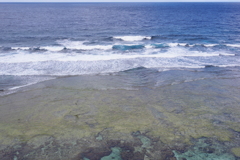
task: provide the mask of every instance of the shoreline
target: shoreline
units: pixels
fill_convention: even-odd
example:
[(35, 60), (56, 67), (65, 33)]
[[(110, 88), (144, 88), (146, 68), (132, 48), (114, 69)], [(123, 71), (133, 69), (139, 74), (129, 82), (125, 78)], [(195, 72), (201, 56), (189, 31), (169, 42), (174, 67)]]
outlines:
[[(233, 79), (205, 79), (167, 86), (154, 87), (150, 84), (144, 86), (124, 84), (120, 76), (108, 75), (90, 75), (84, 76), (65, 77), (38, 83), (27, 87), (16, 93), (0, 97), (0, 126), (1, 158), (36, 159), (99, 159), (104, 157), (113, 156), (120, 159), (155, 159), (160, 156), (163, 159), (176, 159), (187, 158), (191, 152), (195, 152), (195, 159), (200, 155), (208, 154), (213, 158), (217, 156), (228, 157), (228, 159), (239, 159), (236, 151), (239, 151), (240, 143), (237, 138), (240, 134), (240, 129), (238, 123), (240, 120), (238, 106), (240, 99), (238, 92), (240, 84), (239, 78)], [(212, 148), (209, 150), (198, 150), (201, 148)]]

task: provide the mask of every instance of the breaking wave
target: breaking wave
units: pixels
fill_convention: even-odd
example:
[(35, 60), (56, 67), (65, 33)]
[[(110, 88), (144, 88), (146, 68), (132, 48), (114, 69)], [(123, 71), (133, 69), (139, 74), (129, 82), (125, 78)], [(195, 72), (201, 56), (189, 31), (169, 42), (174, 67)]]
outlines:
[(108, 41), (81, 41), (65, 39), (61, 40), (57, 40), (55, 44), (44, 46), (28, 46), (0, 47), (0, 75), (72, 75), (93, 74), (117, 72), (138, 67), (157, 68), (160, 70), (187, 68), (203, 68), (206, 66), (218, 66), (222, 67), (233, 66), (240, 66), (240, 61), (237, 57), (238, 53), (233, 51), (240, 45), (236, 44), (195, 44), (164, 42), (154, 42), (153, 37), (143, 36), (117, 36), (112, 38), (117, 40)]
[(147, 40), (151, 40), (151, 37), (147, 36), (117, 36), (112, 38), (117, 39), (119, 39), (125, 41), (131, 41), (129, 42), (136, 41)]

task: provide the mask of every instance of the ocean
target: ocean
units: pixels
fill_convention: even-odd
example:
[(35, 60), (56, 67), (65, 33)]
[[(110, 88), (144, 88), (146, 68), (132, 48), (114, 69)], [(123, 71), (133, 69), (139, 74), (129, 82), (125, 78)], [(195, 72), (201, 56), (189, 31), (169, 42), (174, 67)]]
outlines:
[(240, 3), (0, 3), (0, 159), (51, 160), (180, 160), (240, 160), (240, 65)]
[[(12, 91), (20, 87), (59, 77), (91, 74), (107, 74), (116, 73), (132, 69), (141, 68), (153, 69), (162, 72), (173, 70), (199, 70), (205, 73), (202, 78), (209, 75), (209, 70), (218, 70), (220, 73), (226, 70), (239, 70), (240, 62), (240, 27), (239, 23), (240, 19), (240, 3), (0, 3), (0, 89), (3, 91)], [(162, 79), (162, 81), (169, 81), (169, 79)], [(190, 79), (196, 79), (196, 77), (190, 77)], [(189, 79), (186, 74), (185, 80)]]

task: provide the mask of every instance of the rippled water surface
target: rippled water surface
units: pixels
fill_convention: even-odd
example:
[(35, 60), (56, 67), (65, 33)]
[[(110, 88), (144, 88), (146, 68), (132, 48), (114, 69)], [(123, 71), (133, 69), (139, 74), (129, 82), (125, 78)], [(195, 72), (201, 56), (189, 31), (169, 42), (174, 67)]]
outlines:
[[(240, 47), (239, 28), (240, 12), (239, 14), (240, 7), (239, 3), (15, 3), (11, 4), (2, 2), (0, 16), (1, 21), (0, 26), (0, 75), (1, 81), (0, 85), (1, 89), (10, 89), (14, 87), (31, 84), (60, 76), (115, 73), (141, 67), (159, 70), (160, 71), (202, 68), (212, 66), (223, 68), (228, 67), (238, 67), (240, 63), (239, 56)], [(6, 84), (6, 78), (11, 79)]]

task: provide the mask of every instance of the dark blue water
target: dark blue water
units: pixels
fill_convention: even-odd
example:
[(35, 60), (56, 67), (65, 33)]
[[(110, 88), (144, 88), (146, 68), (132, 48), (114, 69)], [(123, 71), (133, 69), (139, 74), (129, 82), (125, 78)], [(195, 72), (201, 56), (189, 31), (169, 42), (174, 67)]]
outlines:
[(16, 4), (10, 4), (0, 3), (0, 13), (1, 22), (0, 27), (1, 44), (5, 45), (14, 44), (25, 44), (42, 45), (46, 41), (51, 42), (63, 38), (69, 38), (83, 40), (95, 40), (101, 38), (107, 38), (116, 35), (143, 35), (154, 36), (161, 35), (157, 38), (174, 41), (183, 42), (202, 42), (206, 43), (212, 42), (217, 43), (240, 43), (239, 35), (240, 33), (239, 23), (240, 17), (240, 3), (92, 3), (55, 3), (51, 4), (45, 3), (28, 4), (30, 3)]
[[(98, 74), (118, 72), (140, 67), (155, 69), (161, 72), (168, 70), (181, 70), (186, 69), (191, 70), (202, 69), (208, 66), (221, 68), (235, 67), (240, 67), (240, 3), (0, 3), (0, 88), (7, 88), (15, 86), (28, 84), (30, 82), (37, 82), (48, 77), (57, 76), (92, 74)], [(12, 82), (19, 82), (18, 85)]]

